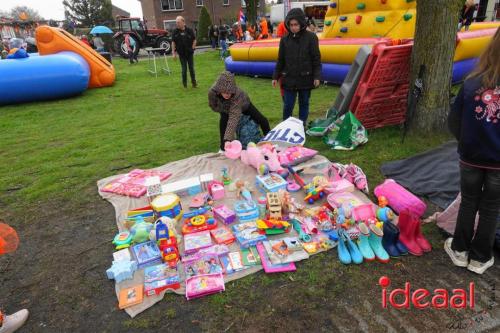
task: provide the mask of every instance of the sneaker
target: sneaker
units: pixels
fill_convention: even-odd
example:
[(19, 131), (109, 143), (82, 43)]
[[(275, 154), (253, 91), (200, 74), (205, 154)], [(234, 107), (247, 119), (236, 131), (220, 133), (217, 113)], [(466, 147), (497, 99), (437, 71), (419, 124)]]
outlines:
[(24, 325), (28, 317), (29, 313), (27, 309), (23, 309), (11, 315), (7, 316), (4, 317), (2, 326), (0, 326), (0, 333), (12, 333), (14, 332)]
[(478, 274), (482, 274), (489, 268), (494, 265), (494, 258), (493, 256), (490, 260), (484, 263), (478, 261), (472, 260), (470, 262), (467, 267), (468, 270), (474, 272)]
[(454, 265), (460, 267), (468, 267), (468, 252), (466, 251), (461, 252), (452, 250), (451, 246), (453, 239), (454, 238), (449, 238), (445, 241), (444, 245), (444, 249), (451, 259)]

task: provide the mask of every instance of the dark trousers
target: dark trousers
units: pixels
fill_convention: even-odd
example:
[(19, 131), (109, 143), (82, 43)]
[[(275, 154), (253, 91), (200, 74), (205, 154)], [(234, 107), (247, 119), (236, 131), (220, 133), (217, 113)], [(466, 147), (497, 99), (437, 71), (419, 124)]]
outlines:
[[(260, 113), (254, 105), (251, 102), (248, 107), (243, 110), (243, 114), (250, 116), (253, 121), (259, 125), (264, 135), (264, 136), (270, 132), (270, 127), (268, 119), (264, 115)], [(220, 113), (219, 130), (220, 128), (220, 149), (224, 151), (224, 143), (225, 145), (224, 137), (229, 117), (228, 113)]]
[(133, 50), (130, 50), (129, 48), (128, 52), (129, 60), (131, 65), (134, 61), (138, 62), (137, 55), (134, 55), (134, 54)]
[(187, 55), (179, 55), (180, 63), (181, 61), (182, 75), (182, 82), (185, 87), (187, 86), (187, 67), (189, 67), (190, 76), (192, 84), (196, 83), (194, 67), (193, 57), (193, 53), (191, 53)]
[[(495, 238), (495, 233), (500, 210), (500, 170), (492, 170), (460, 165), (461, 189), (461, 194), (462, 198), (460, 206), (452, 245), (452, 249), (456, 251), (469, 251), (469, 259), (481, 262), (485, 262), (491, 259)], [(474, 233), (475, 218), (478, 211), (479, 213), (479, 222), (475, 234)]]
[(309, 112), (309, 101), (311, 93), (311, 90), (305, 89), (307, 90), (294, 90), (284, 89), (284, 94), (283, 98), (284, 102), (283, 113), (283, 121), (292, 116), (294, 107), (295, 107), (295, 102), (298, 94), (299, 106), (299, 118), (304, 124), (305, 127)]

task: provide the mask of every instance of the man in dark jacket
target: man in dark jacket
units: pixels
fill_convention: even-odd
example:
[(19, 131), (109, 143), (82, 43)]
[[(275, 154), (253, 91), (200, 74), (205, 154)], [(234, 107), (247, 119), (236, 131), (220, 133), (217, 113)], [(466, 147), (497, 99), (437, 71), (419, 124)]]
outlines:
[(278, 60), (273, 76), (272, 83), (274, 87), (277, 85), (277, 80), (281, 78), (284, 91), (283, 101), (284, 99), (283, 116), (284, 120), (292, 116), (293, 111), (297, 94), (299, 101), (299, 118), (306, 124), (309, 112), (309, 102), (311, 90), (319, 86), (321, 74), (321, 59), (319, 47), (319, 42), (316, 34), (306, 30), (306, 17), (302, 9), (295, 8), (290, 10), (285, 19), (285, 26), (289, 33), (280, 40)]
[(192, 29), (186, 26), (184, 18), (181, 16), (176, 17), (176, 22), (177, 28), (173, 30), (172, 39), (172, 44), (174, 61), (178, 54), (181, 64), (182, 70), (182, 78), (183, 86), (187, 89), (187, 68), (189, 65), (189, 70), (191, 78), (191, 82), (193, 87), (197, 87), (194, 68), (193, 57), (194, 52), (196, 45), (196, 39), (195, 34)]

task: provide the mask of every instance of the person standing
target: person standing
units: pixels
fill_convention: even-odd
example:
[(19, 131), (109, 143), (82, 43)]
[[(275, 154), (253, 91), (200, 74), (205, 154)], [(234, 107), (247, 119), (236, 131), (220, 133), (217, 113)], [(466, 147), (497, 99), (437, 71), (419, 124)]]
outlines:
[(261, 33), (259, 39), (267, 39), (269, 36), (269, 31), (267, 21), (265, 17), (262, 17), (260, 23), (260, 31)]
[(285, 26), (284, 21), (281, 21), (278, 26), (276, 31), (276, 35), (279, 39), (287, 34), (287, 31)]
[(227, 25), (221, 24), (219, 27), (219, 44), (221, 48), (220, 55), (221, 59), (224, 59), (226, 55), (227, 51), (227, 39), (229, 34), (228, 27), (225, 26)]
[(461, 13), (459, 27), (458, 31), (459, 30), (460, 32), (461, 28), (465, 26), (465, 31), (468, 31), (470, 26), (472, 23), (474, 17), (475, 5), (474, 0), (466, 0)]
[(316, 34), (306, 30), (306, 17), (302, 9), (298, 8), (293, 8), (288, 13), (285, 20), (285, 26), (288, 31), (287, 35), (281, 38), (279, 48), (278, 60), (273, 75), (273, 79), (272, 83), (273, 87), (277, 86), (278, 79), (281, 79), (284, 91), (283, 100), (284, 100), (283, 115), (283, 120), (292, 116), (293, 111), (297, 95), (299, 100), (299, 117), (305, 127), (309, 113), (309, 102), (312, 89), (318, 87), (320, 83), (321, 73), (321, 57), (319, 47), (319, 42)]
[(197, 82), (195, 76), (193, 55), (196, 47), (196, 39), (194, 31), (185, 25), (185, 19), (181, 16), (176, 17), (176, 29), (174, 29), (172, 36), (172, 43), (173, 55), (174, 61), (178, 54), (182, 69), (182, 82), (184, 87), (187, 88), (187, 70), (189, 66), (190, 77), (193, 89), (197, 87)]
[(124, 40), (127, 47), (128, 54), (129, 58), (130, 64), (134, 64), (134, 59), (137, 64), (138, 62), (137, 54), (135, 54), (134, 49), (136, 45), (135, 39), (128, 34), (125, 34)]
[[(450, 257), (454, 265), (465, 268), (478, 274), (482, 274), (494, 264), (493, 248), (495, 240), (495, 233), (500, 213), (500, 60), (500, 28), (496, 32), (488, 46), (480, 57), (476, 68), (465, 81), (456, 98), (448, 117), (449, 128), (458, 141), (458, 151), (460, 158), (460, 179), (461, 201), (453, 237), (446, 240), (444, 246), (445, 251)], [(479, 212), (479, 219), (476, 230), (474, 231), (476, 216)]]
[(97, 33), (93, 39), (93, 44), (96, 49), (97, 52), (104, 52), (105, 50), (105, 46), (104, 42), (98, 33)]
[(211, 42), (211, 45), (212, 49), (215, 49), (217, 45), (217, 34), (216, 29), (217, 31), (217, 27), (216, 25), (212, 25), (209, 27), (208, 36)]

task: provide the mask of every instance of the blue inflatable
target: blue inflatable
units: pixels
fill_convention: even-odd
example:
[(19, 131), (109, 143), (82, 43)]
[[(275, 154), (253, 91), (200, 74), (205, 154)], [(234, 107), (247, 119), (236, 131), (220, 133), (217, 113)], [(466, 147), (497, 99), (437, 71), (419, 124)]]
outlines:
[[(227, 57), (225, 61), (226, 70), (238, 75), (242, 75), (266, 77), (272, 77), (275, 66), (275, 62), (233, 61), (231, 57)], [(341, 85), (347, 75), (351, 65), (341, 64), (331, 64), (327, 63), (322, 65), (322, 73), (321, 80), (331, 84)], [(477, 62), (477, 58), (473, 58), (455, 62), (453, 67), (452, 82), (453, 84), (461, 82), (467, 74), (471, 72)]]
[(88, 63), (80, 56), (72, 52), (61, 52), (56, 54), (43, 56), (35, 56), (22, 59), (10, 59), (0, 60), (0, 101), (0, 105), (34, 101), (64, 98), (79, 94), (86, 90), (89, 82), (90, 72)]

